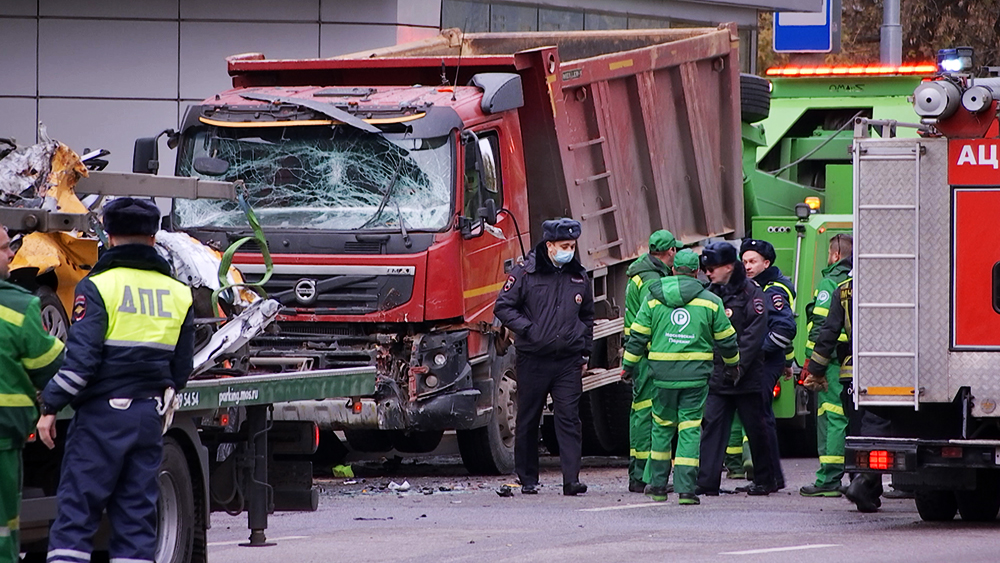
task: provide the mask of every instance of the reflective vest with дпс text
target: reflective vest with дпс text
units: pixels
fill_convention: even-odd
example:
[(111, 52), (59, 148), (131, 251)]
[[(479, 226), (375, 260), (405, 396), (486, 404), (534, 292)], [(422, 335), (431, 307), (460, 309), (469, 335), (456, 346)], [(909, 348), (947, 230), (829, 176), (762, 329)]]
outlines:
[(182, 324), (192, 301), (189, 287), (173, 279), (154, 271), (123, 268), (114, 268), (90, 278), (103, 299), (108, 316), (105, 346), (137, 346), (172, 351), (176, 345)]

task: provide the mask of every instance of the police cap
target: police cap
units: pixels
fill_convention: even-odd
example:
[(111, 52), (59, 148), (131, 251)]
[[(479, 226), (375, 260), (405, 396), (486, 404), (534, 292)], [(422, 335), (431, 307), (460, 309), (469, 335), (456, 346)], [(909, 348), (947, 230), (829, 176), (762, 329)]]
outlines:
[(581, 225), (578, 221), (568, 218), (560, 218), (542, 222), (543, 236), (543, 241), (555, 241), (574, 240), (578, 239), (581, 233)]
[(737, 252), (734, 246), (726, 242), (716, 242), (710, 244), (703, 249), (701, 256), (701, 266), (704, 268), (716, 267), (736, 263), (738, 260)]
[(103, 228), (109, 235), (124, 236), (142, 235), (147, 236), (154, 236), (159, 229), (160, 217), (160, 211), (154, 204), (146, 200), (126, 197), (116, 199), (104, 206), (103, 211)]
[(744, 239), (740, 248), (740, 258), (748, 251), (754, 251), (761, 255), (766, 260), (774, 264), (776, 257), (776, 252), (772, 244), (765, 240), (753, 239)]

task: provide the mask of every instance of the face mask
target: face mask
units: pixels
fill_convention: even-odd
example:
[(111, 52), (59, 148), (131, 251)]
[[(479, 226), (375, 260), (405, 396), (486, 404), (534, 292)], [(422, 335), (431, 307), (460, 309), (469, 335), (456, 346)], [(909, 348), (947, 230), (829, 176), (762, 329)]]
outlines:
[(570, 262), (574, 255), (574, 251), (561, 250), (557, 250), (555, 254), (552, 258), (554, 263), (560, 265), (564, 265)]

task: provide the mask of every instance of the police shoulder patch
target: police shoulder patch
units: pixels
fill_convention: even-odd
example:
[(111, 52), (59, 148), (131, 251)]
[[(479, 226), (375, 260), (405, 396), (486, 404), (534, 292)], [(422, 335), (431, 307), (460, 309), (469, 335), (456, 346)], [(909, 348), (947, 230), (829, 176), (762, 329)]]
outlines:
[(516, 279), (513, 275), (509, 275), (503, 287), (503, 291), (505, 292), (510, 290), (516, 281)]
[(753, 303), (754, 311), (759, 315), (764, 313), (765, 308), (763, 300), (759, 298), (754, 298)]
[(776, 294), (772, 294), (771, 296), (774, 309), (779, 311), (783, 309), (784, 305), (784, 299), (780, 295)]
[(733, 313), (733, 310), (730, 308), (726, 308), (725, 311), (726, 316), (728, 317), (732, 317)]
[(81, 320), (85, 316), (86, 312), (86, 296), (81, 294), (76, 297), (74, 303), (73, 310), (72, 314), (73, 314), (72, 320), (75, 322)]

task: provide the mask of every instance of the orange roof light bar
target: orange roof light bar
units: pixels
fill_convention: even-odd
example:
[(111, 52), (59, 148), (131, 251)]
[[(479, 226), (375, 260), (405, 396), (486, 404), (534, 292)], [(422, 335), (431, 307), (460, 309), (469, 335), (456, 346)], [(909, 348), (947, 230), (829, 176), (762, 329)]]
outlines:
[(871, 65), (829, 66), (804, 67), (794, 66), (771, 68), (766, 71), (766, 76), (864, 76), (887, 75), (927, 75), (936, 73), (938, 69), (935, 64), (914, 64), (898, 66), (887, 66), (875, 64)]

